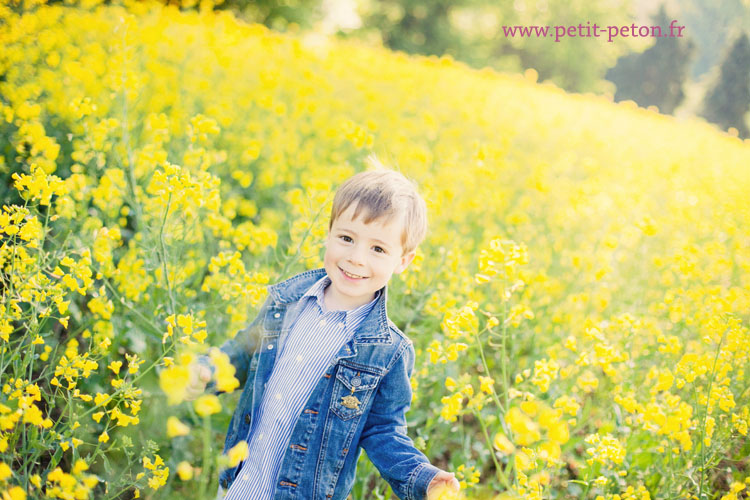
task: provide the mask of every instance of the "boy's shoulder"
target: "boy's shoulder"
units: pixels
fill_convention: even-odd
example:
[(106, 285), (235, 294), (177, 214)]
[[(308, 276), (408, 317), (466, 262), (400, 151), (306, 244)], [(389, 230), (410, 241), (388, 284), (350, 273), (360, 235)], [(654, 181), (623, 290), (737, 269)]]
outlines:
[(308, 291), (310, 287), (326, 274), (324, 267), (316, 269), (305, 271), (286, 279), (268, 286), (267, 289), (270, 297), (277, 303), (290, 303), (298, 300)]
[(401, 340), (405, 342), (410, 345), (413, 344), (410, 338), (400, 329), (398, 327), (390, 318), (386, 313), (387, 323), (392, 334), (394, 334)]

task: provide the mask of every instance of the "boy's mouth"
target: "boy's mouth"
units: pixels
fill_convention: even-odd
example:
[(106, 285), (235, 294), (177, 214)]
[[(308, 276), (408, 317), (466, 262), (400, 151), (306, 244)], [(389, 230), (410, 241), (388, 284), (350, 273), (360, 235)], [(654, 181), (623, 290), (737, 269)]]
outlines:
[(365, 277), (350, 273), (340, 268), (339, 268), (346, 277), (353, 279), (365, 279)]

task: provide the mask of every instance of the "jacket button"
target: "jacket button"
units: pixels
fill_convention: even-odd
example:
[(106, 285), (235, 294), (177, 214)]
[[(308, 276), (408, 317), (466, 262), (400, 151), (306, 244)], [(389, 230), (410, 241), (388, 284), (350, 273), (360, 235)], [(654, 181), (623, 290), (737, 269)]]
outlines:
[(225, 478), (221, 480), (221, 482), (222, 488), (226, 489), (228, 486), (228, 480)]
[(280, 312), (279, 314), (278, 312), (274, 314), (275, 319), (276, 318), (279, 318), (280, 316)]
[(246, 414), (244, 419), (246, 424), (249, 425), (251, 422), (251, 416), (248, 412), (248, 414)]

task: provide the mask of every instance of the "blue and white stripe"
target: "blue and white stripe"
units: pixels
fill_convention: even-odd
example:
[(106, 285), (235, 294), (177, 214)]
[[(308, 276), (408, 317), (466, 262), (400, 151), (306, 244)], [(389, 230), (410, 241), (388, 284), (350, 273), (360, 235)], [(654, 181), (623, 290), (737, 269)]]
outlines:
[(312, 391), (323, 375), (336, 354), (347, 341), (352, 338), (357, 328), (371, 310), (383, 289), (378, 291), (371, 302), (349, 311), (327, 311), (324, 301), (324, 290), (332, 282), (327, 275), (315, 283), (301, 299), (304, 308), (289, 333), (284, 345), (280, 345), (273, 370), (263, 394), (257, 415), (253, 420), (247, 440), (249, 444), (249, 456), (241, 466), (238, 475), (226, 495), (224, 500), (271, 500), (275, 489), (274, 483), (283, 459), (295, 423)]

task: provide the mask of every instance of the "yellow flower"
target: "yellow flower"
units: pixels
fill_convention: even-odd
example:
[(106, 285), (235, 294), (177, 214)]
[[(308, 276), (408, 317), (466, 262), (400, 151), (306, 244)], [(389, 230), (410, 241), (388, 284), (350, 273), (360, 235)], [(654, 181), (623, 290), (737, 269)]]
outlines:
[(442, 397), (440, 402), (444, 405), (441, 411), (441, 417), (447, 421), (452, 422), (456, 421), (458, 415), (461, 413), (463, 400), (464, 396), (460, 391), (449, 396)]
[(586, 370), (582, 375), (578, 377), (577, 381), (577, 385), (586, 392), (588, 393), (592, 392), (598, 388), (599, 382), (598, 378), (589, 370)]
[(495, 448), (503, 454), (508, 455), (512, 454), (515, 450), (515, 446), (513, 444), (503, 433), (497, 433), (494, 438), (493, 443)]
[(177, 469), (177, 473), (179, 478), (183, 481), (187, 481), (192, 479), (194, 473), (193, 468), (187, 461), (183, 461), (178, 464)]
[(464, 495), (459, 491), (454, 490), (452, 486), (444, 483), (440, 483), (435, 486), (430, 490), (430, 494), (427, 500), (459, 500), (464, 498)]
[(161, 372), (159, 381), (161, 389), (165, 392), (169, 404), (172, 405), (182, 402), (185, 398), (190, 379), (189, 367), (180, 365), (167, 368)]
[(170, 416), (167, 420), (167, 437), (172, 438), (178, 436), (184, 436), (189, 434), (190, 430), (189, 426), (181, 422), (178, 418), (174, 416)]
[(119, 375), (119, 372), (123, 363), (121, 362), (123, 361), (112, 361), (108, 366), (109, 369), (112, 370), (115, 375)]
[(453, 377), (447, 376), (445, 382), (445, 386), (449, 391), (453, 391), (456, 389), (457, 385), (456, 381), (452, 378)]
[(218, 399), (218, 397), (212, 394), (203, 395), (194, 401), (194, 407), (196, 412), (201, 416), (208, 416), (217, 413), (221, 410), (221, 405)]
[(102, 405), (108, 402), (110, 398), (111, 397), (107, 394), (99, 393), (98, 392), (94, 398), (95, 405), (98, 406)]
[(560, 446), (555, 442), (549, 441), (541, 444), (537, 447), (537, 454), (540, 459), (546, 460), (549, 466), (554, 466), (561, 458), (562, 453)]
[(490, 395), (493, 391), (493, 386), (495, 382), (493, 378), (483, 376), (479, 376), (480, 382), (480, 390)]
[(226, 392), (230, 392), (239, 387), (239, 382), (234, 376), (235, 372), (235, 368), (231, 363), (228, 356), (217, 348), (212, 348), (210, 352), (210, 358), (216, 368), (215, 373), (216, 383), (216, 387), (219, 391)]
[(109, 441), (109, 436), (106, 430), (105, 431), (101, 433), (98, 439), (99, 442), (105, 443)]
[(248, 446), (247, 441), (241, 440), (233, 447), (228, 451), (229, 463), (229, 467), (236, 467), (241, 461), (245, 460), (248, 456)]
[(12, 472), (9, 466), (4, 462), (0, 462), (0, 481), (4, 481), (12, 475)]
[(550, 440), (562, 445), (568, 442), (570, 438), (569, 430), (567, 422), (557, 422), (548, 428), (548, 436)]
[(6, 498), (9, 500), (26, 500), (26, 493), (23, 488), (16, 486), (10, 488), (10, 489), (3, 493), (4, 500)]
[(541, 436), (537, 425), (517, 407), (512, 407), (507, 411), (505, 418), (506, 423), (514, 433), (516, 442), (521, 445), (525, 446), (539, 440)]
[(89, 468), (87, 463), (83, 460), (82, 459), (78, 459), (74, 465), (74, 466), (71, 471), (72, 474), (76, 476), (85, 471)]

